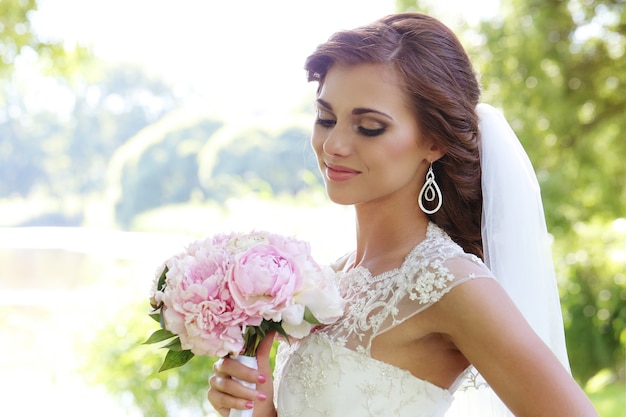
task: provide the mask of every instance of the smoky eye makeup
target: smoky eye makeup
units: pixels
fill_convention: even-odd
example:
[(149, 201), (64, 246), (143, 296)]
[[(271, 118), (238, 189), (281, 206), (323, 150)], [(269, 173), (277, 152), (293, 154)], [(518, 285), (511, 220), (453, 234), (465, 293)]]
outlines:
[(317, 117), (315, 122), (316, 124), (326, 128), (329, 128), (335, 126), (336, 122), (335, 120), (331, 119), (323, 119), (319, 117)]
[(365, 136), (369, 136), (371, 137), (378, 136), (384, 133), (387, 128), (386, 127), (382, 127), (374, 129), (367, 128), (363, 126), (358, 126), (358, 131)]
[(328, 128), (335, 126), (336, 122), (336, 121), (331, 114), (323, 109), (318, 109), (317, 112), (315, 123), (323, 127)]
[(361, 119), (358, 123), (357, 128), (358, 132), (363, 135), (372, 137), (373, 136), (377, 136), (383, 134), (387, 128), (387, 124), (376, 120)]

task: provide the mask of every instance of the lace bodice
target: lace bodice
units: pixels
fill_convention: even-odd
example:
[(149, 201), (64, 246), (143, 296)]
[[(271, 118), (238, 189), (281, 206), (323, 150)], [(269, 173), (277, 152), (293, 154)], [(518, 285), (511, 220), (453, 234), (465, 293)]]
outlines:
[(370, 351), (374, 338), (406, 321), (438, 301), (455, 286), (476, 277), (491, 277), (490, 272), (477, 257), (467, 254), (433, 223), (430, 223), (424, 240), (409, 253), (399, 267), (374, 276), (366, 269), (359, 266), (343, 272), (345, 261), (338, 264), (337, 283), (347, 303), (344, 316), (337, 322), (321, 329), (299, 342), (280, 345), (275, 375), (277, 409), (280, 417), (305, 416), (431, 416), (443, 416), (452, 401), (452, 393), (456, 387), (442, 388), (415, 377), (407, 371), (371, 358)]

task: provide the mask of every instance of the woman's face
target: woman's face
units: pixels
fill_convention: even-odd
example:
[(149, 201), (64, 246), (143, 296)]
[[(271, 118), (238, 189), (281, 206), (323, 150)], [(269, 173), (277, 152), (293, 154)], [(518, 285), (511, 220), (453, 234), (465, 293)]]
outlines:
[(437, 159), (421, 136), (416, 119), (407, 104), (397, 81), (398, 77), (394, 71), (383, 65), (366, 64), (354, 66), (346, 66), (334, 64), (327, 73), (318, 95), (316, 121), (312, 137), (312, 145), (317, 155), (319, 166), (325, 180), (327, 192), (331, 200), (340, 204), (361, 204), (370, 202), (399, 201), (409, 201), (416, 205), (418, 193), (424, 182), (426, 170), (430, 160)]

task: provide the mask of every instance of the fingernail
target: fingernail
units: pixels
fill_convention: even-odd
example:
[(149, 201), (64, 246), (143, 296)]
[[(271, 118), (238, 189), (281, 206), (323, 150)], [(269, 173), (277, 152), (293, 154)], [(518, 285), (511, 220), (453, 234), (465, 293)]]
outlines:
[(265, 394), (261, 393), (258, 394), (258, 399), (262, 401), (266, 400), (267, 396)]
[(254, 407), (254, 403), (251, 401), (247, 401), (249, 402), (246, 402), (245, 406), (249, 409), (253, 409)]
[(267, 379), (266, 378), (264, 375), (259, 375), (258, 377), (258, 381), (259, 383), (263, 383), (266, 382)]

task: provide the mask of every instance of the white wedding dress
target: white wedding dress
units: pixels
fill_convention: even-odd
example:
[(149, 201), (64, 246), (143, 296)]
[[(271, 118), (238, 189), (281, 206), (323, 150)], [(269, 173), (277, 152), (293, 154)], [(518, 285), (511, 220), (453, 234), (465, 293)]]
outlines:
[(426, 309), (457, 285), (477, 277), (494, 277), (481, 260), (464, 252), (435, 223), (429, 223), (426, 238), (409, 253), (401, 266), (393, 270), (374, 276), (366, 269), (357, 267), (346, 272), (337, 272), (337, 278), (341, 293), (347, 300), (345, 316), (336, 323), (325, 327), (293, 345), (282, 343), (277, 356), (275, 375), (276, 406), (280, 417), (364, 417), (368, 416), (437, 417), (445, 415), (453, 400), (453, 393), (463, 384), (474, 383), (470, 369), (463, 373), (451, 387), (440, 387), (414, 376), (407, 371), (372, 358), (369, 354), (373, 339)]

